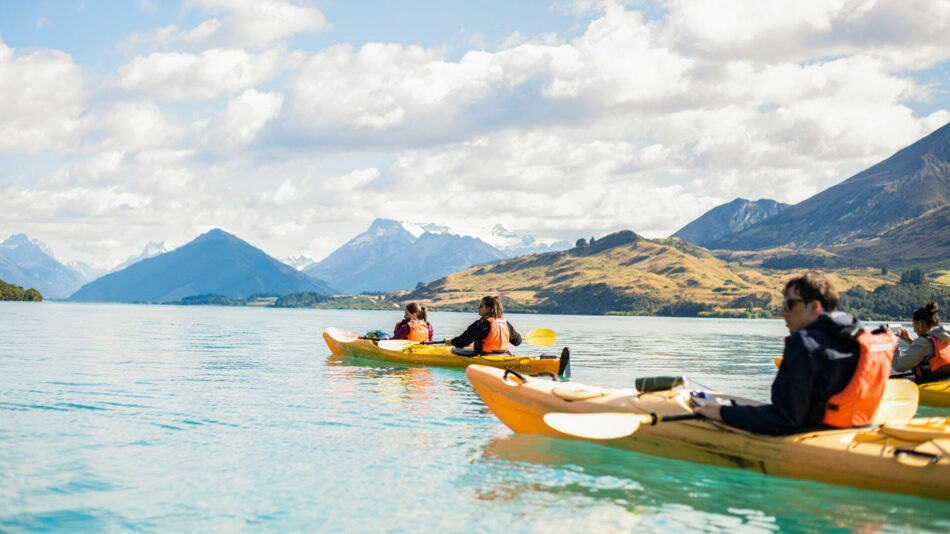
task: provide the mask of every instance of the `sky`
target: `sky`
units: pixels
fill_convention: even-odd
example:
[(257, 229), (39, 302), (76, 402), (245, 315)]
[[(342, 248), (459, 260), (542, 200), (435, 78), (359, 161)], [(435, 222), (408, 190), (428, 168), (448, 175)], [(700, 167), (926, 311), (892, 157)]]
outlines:
[(494, 224), (543, 240), (574, 240), (628, 229), (649, 237), (666, 237), (710, 209), (738, 197), (797, 203), (884, 159), (950, 121), (950, 0), (772, 0), (566, 1), (161, 0), (0, 0), (0, 239), (18, 232), (47, 243), (60, 261), (110, 268), (157, 240), (180, 246), (212, 228), (223, 228), (278, 258), (300, 255), (321, 259), (381, 218), (447, 226), (457, 233), (485, 237)]

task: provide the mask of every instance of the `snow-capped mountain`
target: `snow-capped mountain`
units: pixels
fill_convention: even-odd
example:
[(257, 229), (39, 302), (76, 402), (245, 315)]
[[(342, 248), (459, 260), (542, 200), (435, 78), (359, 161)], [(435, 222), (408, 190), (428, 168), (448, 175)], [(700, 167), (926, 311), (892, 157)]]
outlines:
[(120, 271), (142, 260), (172, 251), (175, 248), (164, 241), (150, 241), (145, 246), (143, 250), (140, 254), (130, 257), (111, 270), (110, 272), (115, 272)]
[(49, 247), (40, 241), (28, 238), (25, 234), (14, 234), (0, 244), (0, 279), (8, 283), (21, 286), (25, 289), (34, 288), (38, 290), (47, 298), (65, 298), (82, 285), (83, 281), (81, 273), (62, 264), (56, 260)]
[(300, 255), (287, 257), (281, 259), (282, 262), (296, 269), (301, 271), (315, 264), (317, 262), (312, 258), (302, 254)]
[(489, 236), (483, 239), (506, 254), (507, 257), (514, 257), (529, 254), (562, 250), (572, 248), (573, 244), (567, 241), (560, 241), (552, 239), (538, 239), (530, 235), (520, 235), (497, 223), (489, 230)]
[(304, 269), (304, 273), (324, 280), (346, 293), (358, 293), (364, 291), (390, 291), (413, 288), (420, 282), (427, 282), (474, 265), (502, 259), (506, 257), (501, 251), (477, 238), (450, 233), (445, 226), (411, 224), (385, 219), (376, 219), (366, 231), (356, 236), (324, 259), (314, 265)]

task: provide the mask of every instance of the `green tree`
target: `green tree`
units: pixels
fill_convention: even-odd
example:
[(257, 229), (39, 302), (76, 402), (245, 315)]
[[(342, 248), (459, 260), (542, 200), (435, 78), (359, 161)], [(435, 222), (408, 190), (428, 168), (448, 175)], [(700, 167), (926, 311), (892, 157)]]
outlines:
[(900, 283), (903, 284), (924, 285), (926, 282), (924, 272), (918, 268), (903, 271), (901, 275)]

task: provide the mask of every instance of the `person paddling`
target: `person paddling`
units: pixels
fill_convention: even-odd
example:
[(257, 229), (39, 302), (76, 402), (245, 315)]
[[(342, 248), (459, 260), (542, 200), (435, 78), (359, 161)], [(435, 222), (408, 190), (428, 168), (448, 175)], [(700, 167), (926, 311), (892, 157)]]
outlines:
[(893, 370), (897, 372), (913, 371), (919, 383), (950, 378), (950, 332), (945, 327), (940, 325), (939, 316), (939, 309), (937, 303), (932, 301), (925, 306), (917, 309), (912, 315), (914, 332), (918, 336), (916, 340), (912, 340), (906, 328), (901, 329), (900, 338), (910, 344), (908, 348), (896, 355), (893, 362)]
[[(479, 319), (474, 322), (459, 336), (452, 338), (445, 337), (444, 344), (455, 346), (454, 353), (465, 356), (474, 356), (483, 354), (502, 353), (507, 353), (510, 345), (519, 346), (522, 342), (522, 338), (512, 325), (503, 318), (503, 306), (500, 298), (496, 296), (486, 296), (481, 299), (478, 307)], [(473, 344), (473, 352), (456, 350)]]
[(391, 339), (397, 340), (402, 339), (406, 339), (419, 342), (432, 341), (433, 337), (433, 328), (427, 319), (427, 309), (415, 302), (411, 302), (406, 306), (403, 319), (395, 325), (394, 333)]
[(790, 334), (787, 338), (781, 366), (771, 388), (771, 404), (752, 406), (722, 406), (710, 403), (696, 408), (695, 412), (704, 417), (755, 433), (782, 435), (792, 434), (823, 425), (845, 428), (869, 423), (881, 400), (898, 339), (891, 331), (869, 333), (864, 331), (860, 321), (848, 314), (837, 311), (838, 293), (824, 275), (813, 271), (787, 281), (784, 290), (784, 301), (781, 313)]

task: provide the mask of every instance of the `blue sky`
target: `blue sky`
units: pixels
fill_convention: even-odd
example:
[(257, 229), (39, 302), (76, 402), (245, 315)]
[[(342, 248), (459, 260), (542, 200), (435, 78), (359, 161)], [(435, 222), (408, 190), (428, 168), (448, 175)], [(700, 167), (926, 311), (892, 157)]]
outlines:
[(0, 238), (19, 232), (48, 243), (59, 259), (109, 267), (140, 251), (147, 242), (164, 240), (178, 246), (213, 227), (226, 229), (277, 257), (303, 254), (320, 259), (380, 217), (441, 225), (490, 240), (494, 224), (546, 240), (579, 238), (628, 228), (650, 237), (665, 237), (712, 207), (739, 197), (797, 202), (864, 169), (950, 121), (950, 1), (833, 1), (725, 0), (502, 2), (350, 2), (319, 0), (58, 1), (30, 2), (0, 0)]

